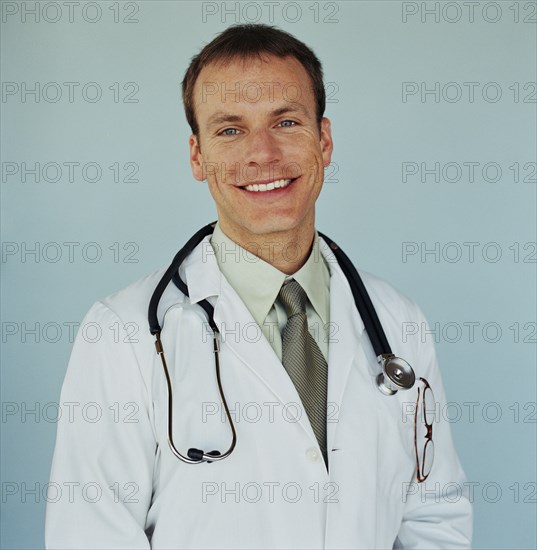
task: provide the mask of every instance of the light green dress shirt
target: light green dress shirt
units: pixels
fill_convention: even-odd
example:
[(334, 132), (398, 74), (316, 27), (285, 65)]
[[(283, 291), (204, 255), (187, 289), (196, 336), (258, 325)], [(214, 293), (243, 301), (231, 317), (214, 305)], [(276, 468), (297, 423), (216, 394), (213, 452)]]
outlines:
[[(210, 242), (214, 250), (219, 269), (247, 307), (264, 336), (269, 342), (281, 362), (282, 356), (282, 342), (281, 333), (287, 321), (287, 315), (284, 307), (277, 296), (285, 280), (294, 279), (300, 284), (307, 294), (306, 312), (309, 329), (328, 363), (330, 284), (330, 269), (319, 248), (319, 237), (316, 231), (311, 253), (305, 264), (294, 275), (287, 275), (234, 242), (225, 235), (217, 222)], [(248, 339), (253, 336), (248, 332)]]

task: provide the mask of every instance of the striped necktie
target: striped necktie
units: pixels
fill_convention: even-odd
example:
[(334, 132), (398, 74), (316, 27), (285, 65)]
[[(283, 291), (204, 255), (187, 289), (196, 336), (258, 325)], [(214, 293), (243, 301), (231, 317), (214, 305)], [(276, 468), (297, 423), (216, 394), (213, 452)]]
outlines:
[(282, 362), (297, 390), (317, 440), (327, 466), (328, 466), (326, 443), (327, 376), (328, 372), (328, 365), (318, 345), (308, 330), (306, 311), (307, 295), (299, 283), (293, 279), (283, 284), (278, 296), (287, 311), (288, 319), (282, 333)]

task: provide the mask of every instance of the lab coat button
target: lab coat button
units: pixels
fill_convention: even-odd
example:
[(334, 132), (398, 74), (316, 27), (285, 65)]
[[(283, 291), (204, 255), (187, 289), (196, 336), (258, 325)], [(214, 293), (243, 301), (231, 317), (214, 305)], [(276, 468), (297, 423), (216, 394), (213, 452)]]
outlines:
[(314, 462), (319, 462), (321, 459), (321, 454), (320, 452), (317, 448), (313, 447), (311, 448), (310, 448), (306, 451), (306, 455), (309, 461)]

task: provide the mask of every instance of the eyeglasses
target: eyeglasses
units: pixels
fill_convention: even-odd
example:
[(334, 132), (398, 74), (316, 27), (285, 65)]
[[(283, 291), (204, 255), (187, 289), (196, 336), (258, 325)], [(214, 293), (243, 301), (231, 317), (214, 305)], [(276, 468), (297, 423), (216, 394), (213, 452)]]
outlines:
[(424, 482), (430, 474), (434, 458), (434, 443), (432, 437), (433, 427), (432, 423), (434, 419), (436, 405), (433, 392), (427, 380), (423, 378), (419, 378), (418, 392), (416, 402), (414, 418), (414, 436), (417, 476), (418, 482)]

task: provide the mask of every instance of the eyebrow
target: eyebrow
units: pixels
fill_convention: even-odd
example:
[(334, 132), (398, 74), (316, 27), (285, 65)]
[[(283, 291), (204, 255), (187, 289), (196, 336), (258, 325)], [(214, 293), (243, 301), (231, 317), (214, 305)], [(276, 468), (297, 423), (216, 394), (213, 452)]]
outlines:
[[(223, 123), (235, 123), (243, 121), (243, 116), (227, 113), (223, 111), (217, 111), (207, 120), (207, 129)], [(269, 113), (269, 116), (276, 117), (289, 113), (300, 113), (306, 116), (308, 115), (306, 108), (301, 103), (292, 103), (292, 104), (275, 109)]]

